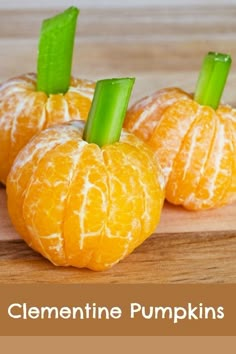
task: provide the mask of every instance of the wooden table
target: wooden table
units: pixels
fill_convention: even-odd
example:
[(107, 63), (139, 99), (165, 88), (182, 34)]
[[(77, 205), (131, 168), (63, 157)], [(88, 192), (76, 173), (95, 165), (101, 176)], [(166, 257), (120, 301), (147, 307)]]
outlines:
[[(94, 79), (115, 76), (133, 76), (137, 78), (132, 100), (133, 101), (162, 87), (179, 86), (189, 91), (193, 91), (202, 58), (208, 50), (230, 53), (236, 59), (236, 6), (196, 7), (155, 7), (115, 9), (103, 8), (85, 8), (81, 10), (74, 55), (74, 75)], [(190, 212), (165, 204), (161, 222), (155, 233), (131, 255), (111, 270), (101, 273), (69, 268), (57, 268), (27, 247), (13, 229), (7, 214), (5, 189), (0, 187), (0, 283), (176, 283), (234, 283), (236, 279), (236, 204), (208, 212)], [(58, 9), (36, 8), (25, 8), (28, 1), (24, 0), (21, 8), (16, 9), (0, 5), (0, 79), (4, 80), (20, 73), (36, 71), (37, 37), (42, 19), (55, 13)], [(234, 62), (223, 98), (233, 105), (236, 100), (236, 64)]]

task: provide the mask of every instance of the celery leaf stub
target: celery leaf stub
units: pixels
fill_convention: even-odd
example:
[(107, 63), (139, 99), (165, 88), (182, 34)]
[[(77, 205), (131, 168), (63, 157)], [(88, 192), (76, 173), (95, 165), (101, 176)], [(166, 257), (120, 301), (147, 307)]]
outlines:
[(76, 33), (76, 26), (79, 10), (75, 7), (70, 7), (65, 11), (51, 18), (44, 20), (42, 24), (40, 35), (38, 51), (37, 72), (37, 90), (45, 92), (47, 95), (61, 93), (63, 94), (67, 92), (70, 84), (71, 71), (73, 54), (75, 31)]
[(119, 141), (123, 124), (129, 101), (135, 79), (133, 78), (115, 78), (111, 79), (99, 80), (96, 85), (95, 92), (88, 118), (86, 124), (83, 137), (87, 142), (96, 144), (101, 147), (107, 144), (112, 144), (117, 141)]
[(209, 52), (205, 57), (203, 61), (202, 67), (199, 75), (196, 87), (194, 97), (195, 101), (202, 105), (210, 106), (214, 109), (217, 109), (221, 99), (226, 82), (232, 61), (230, 55), (221, 53)]

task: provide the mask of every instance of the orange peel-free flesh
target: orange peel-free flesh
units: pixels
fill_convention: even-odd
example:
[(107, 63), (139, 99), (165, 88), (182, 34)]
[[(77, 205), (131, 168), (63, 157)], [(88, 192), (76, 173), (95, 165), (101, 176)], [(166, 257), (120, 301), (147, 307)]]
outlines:
[[(191, 99), (191, 95), (180, 97), (179, 91), (175, 101), (172, 97), (172, 103), (168, 105), (168, 100), (162, 102), (160, 98), (164, 94), (161, 92), (154, 95), (159, 103), (156, 105), (156, 117), (155, 123), (149, 123), (148, 112), (146, 120), (141, 122), (148, 127), (148, 137), (146, 141), (154, 151), (160, 163), (166, 182), (166, 199), (173, 204), (184, 206), (186, 209), (195, 210), (209, 209), (222, 206), (236, 200), (236, 118), (236, 112), (229, 106), (220, 106), (216, 111), (209, 107), (200, 105)], [(141, 115), (146, 116), (149, 108), (143, 107), (143, 111), (135, 118), (136, 109), (134, 105), (127, 114), (125, 125), (131, 131), (140, 136), (133, 128), (139, 124)], [(176, 96), (176, 88), (170, 88), (166, 91), (172, 96)], [(155, 117), (155, 109), (151, 115)], [(138, 106), (142, 105), (139, 101)]]
[(16, 159), (7, 180), (8, 208), (11, 219), (16, 229), (28, 244), (56, 265), (81, 267), (85, 267), (95, 270), (103, 270), (109, 268), (130, 253), (148, 237), (152, 234), (158, 224), (163, 203), (164, 195), (164, 189), (163, 176), (151, 149), (130, 133), (123, 131), (119, 142), (99, 148), (96, 144), (89, 144), (82, 139), (84, 123), (74, 121), (66, 124), (53, 126), (41, 132), (32, 139), (19, 154)]
[(19, 152), (36, 133), (53, 124), (73, 120), (86, 119), (90, 108), (93, 96), (95, 84), (90, 81), (71, 78), (71, 84), (67, 93), (63, 95), (59, 94), (47, 96), (44, 92), (36, 92), (36, 74), (27, 74), (12, 79), (0, 85), (0, 177), (0, 181), (5, 184), (7, 176), (14, 160)]

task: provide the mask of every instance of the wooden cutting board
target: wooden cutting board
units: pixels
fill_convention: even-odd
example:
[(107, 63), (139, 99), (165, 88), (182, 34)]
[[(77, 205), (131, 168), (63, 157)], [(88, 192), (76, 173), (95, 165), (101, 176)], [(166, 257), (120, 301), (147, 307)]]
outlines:
[[(162, 87), (179, 86), (189, 91), (193, 90), (203, 55), (209, 50), (229, 52), (236, 58), (235, 23), (236, 7), (156, 7), (151, 8), (113, 9), (82, 9), (79, 21), (79, 28), (74, 57), (74, 74), (93, 79), (114, 76), (133, 76), (137, 78), (132, 101)], [(215, 210), (202, 212), (191, 212), (166, 204), (164, 208), (160, 224), (153, 235), (131, 255), (112, 269), (101, 273), (71, 268), (57, 268), (30, 249), (19, 237), (13, 228), (7, 214), (5, 189), (0, 186), (0, 283), (136, 283), (234, 283), (236, 279), (236, 204)], [(50, 16), (57, 9), (37, 8), (9, 8), (0, 9), (0, 79), (4, 80), (17, 74), (35, 70), (35, 64), (37, 49), (37, 36), (42, 18)], [(236, 68), (234, 62), (223, 99), (232, 104), (236, 101), (235, 87), (236, 79)]]

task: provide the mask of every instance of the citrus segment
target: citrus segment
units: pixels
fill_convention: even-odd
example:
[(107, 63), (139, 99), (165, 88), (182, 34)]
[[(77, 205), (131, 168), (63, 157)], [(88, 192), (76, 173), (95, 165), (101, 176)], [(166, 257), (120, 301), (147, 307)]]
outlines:
[(233, 161), (231, 183), (229, 187), (228, 194), (225, 198), (227, 201), (227, 203), (231, 203), (236, 200), (236, 157), (235, 159), (236, 153), (236, 110), (231, 108), (230, 106), (225, 105), (221, 105), (217, 110), (217, 114), (221, 116), (223, 122), (227, 122), (228, 125), (229, 123), (229, 127), (231, 134), (231, 145)]
[(46, 95), (43, 93), (36, 95), (32, 92), (33, 93), (23, 93), (23, 91), (20, 95), (20, 102), (18, 106), (14, 105), (11, 110), (11, 113), (14, 117), (13, 123), (11, 128), (11, 132), (9, 154), (9, 168), (11, 167), (11, 163), (15, 158), (20, 150), (25, 146), (26, 141), (26, 137), (31, 137), (44, 128), (46, 121), (46, 116), (44, 107), (47, 99)]
[(226, 203), (225, 196), (231, 184), (232, 172), (233, 157), (230, 139), (231, 135), (228, 125), (224, 123), (223, 125), (219, 118), (217, 121), (216, 133), (214, 138), (212, 142), (212, 145), (208, 159), (201, 177), (198, 189), (196, 192), (196, 199), (194, 203), (202, 209), (215, 207), (223, 205)]
[(146, 142), (149, 140), (160, 118), (166, 109), (177, 101), (190, 98), (191, 96), (181, 90), (177, 88), (167, 88), (158, 91), (152, 95), (143, 98), (138, 101), (128, 110), (126, 118), (123, 126)]
[(211, 145), (211, 141), (214, 137), (216, 128), (216, 122), (217, 118), (215, 113), (210, 107), (198, 106), (195, 119), (187, 131), (185, 136), (180, 138), (181, 145), (176, 156), (175, 156), (173, 164), (166, 188), (166, 198), (171, 202), (175, 204), (183, 204), (187, 206), (192, 197), (195, 198), (195, 193), (199, 183), (203, 169), (208, 159), (208, 156)]
[(97, 145), (93, 144), (86, 144), (83, 149), (75, 169), (73, 178), (68, 195), (64, 219), (63, 232), (65, 243), (65, 250), (69, 264), (78, 267), (85, 267), (89, 265), (92, 257), (99, 246), (104, 233), (104, 229), (107, 216), (108, 192), (106, 171), (104, 166), (101, 152)]
[(165, 110), (152, 135), (149, 141), (149, 145), (151, 146), (153, 150), (157, 152), (159, 161), (161, 166), (163, 170), (166, 181), (168, 180), (169, 175), (172, 170), (174, 160), (180, 148), (181, 148), (182, 140), (185, 136), (196, 118), (198, 114), (198, 104), (192, 101), (188, 100), (182, 100), (175, 103)]

